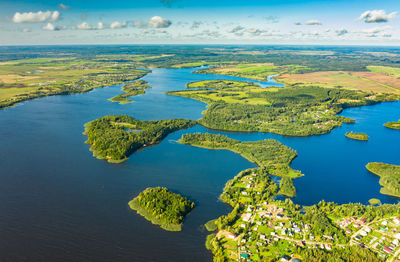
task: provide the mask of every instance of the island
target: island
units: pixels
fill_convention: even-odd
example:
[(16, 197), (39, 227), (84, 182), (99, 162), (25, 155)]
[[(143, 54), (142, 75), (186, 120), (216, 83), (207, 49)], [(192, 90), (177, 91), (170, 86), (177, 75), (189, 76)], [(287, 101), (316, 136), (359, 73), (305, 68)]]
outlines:
[(397, 100), (399, 96), (392, 94), (372, 94), (367, 92), (351, 90), (336, 87), (326, 88), (318, 86), (306, 86), (288, 85), (283, 88), (275, 87), (262, 87), (257, 84), (243, 81), (221, 80), (207, 80), (187, 84), (186, 90), (168, 92), (166, 94), (187, 97), (204, 102), (208, 105), (203, 117), (197, 122), (209, 129), (248, 132), (267, 132), (289, 136), (305, 136), (325, 134), (344, 123), (354, 123), (354, 120), (338, 115), (343, 109), (350, 107), (375, 104), (379, 102)]
[(120, 163), (126, 160), (134, 152), (141, 148), (159, 143), (164, 138), (169, 134), (178, 130), (185, 129), (194, 126), (196, 122), (189, 120), (181, 119), (177, 119), (153, 121), (140, 121), (126, 115), (112, 115), (102, 117), (85, 124), (85, 130), (83, 134), (87, 135), (87, 139), (86, 143), (91, 145), (90, 149), (93, 153), (93, 156), (101, 159), (105, 159), (111, 163)]
[(356, 133), (352, 131), (350, 132), (346, 132), (345, 136), (348, 138), (361, 141), (367, 141), (369, 140), (369, 136), (367, 134), (363, 133)]
[(194, 207), (194, 203), (187, 198), (170, 191), (167, 188), (159, 187), (148, 188), (141, 192), (139, 195), (129, 202), (130, 208), (154, 224), (159, 226), (163, 229), (170, 231), (181, 231), (184, 218)]
[(397, 122), (389, 122), (384, 124), (385, 127), (393, 129), (399, 129), (400, 131), (400, 120)]
[(382, 187), (380, 191), (383, 194), (400, 197), (400, 165), (395, 165), (377, 162), (371, 162), (366, 165), (367, 170), (376, 175), (380, 177), (379, 183)]
[(126, 92), (124, 93), (116, 96), (109, 99), (107, 99), (113, 102), (117, 102), (120, 104), (124, 104), (134, 102), (126, 97), (130, 97), (145, 94), (145, 89), (147, 89), (151, 88), (148, 84), (148, 82), (144, 80), (138, 80), (122, 86), (122, 91)]

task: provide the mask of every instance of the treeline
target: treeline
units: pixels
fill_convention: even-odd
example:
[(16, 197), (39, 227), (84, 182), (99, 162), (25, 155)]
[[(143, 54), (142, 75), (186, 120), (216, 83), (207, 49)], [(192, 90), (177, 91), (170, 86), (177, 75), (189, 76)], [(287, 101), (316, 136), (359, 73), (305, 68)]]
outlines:
[(363, 133), (359, 132), (361, 133), (356, 133), (352, 131), (351, 132), (347, 132), (346, 131), (345, 136), (351, 139), (353, 139), (363, 141), (367, 141), (369, 140), (369, 136), (367, 134)]
[(177, 119), (153, 121), (143, 121), (137, 120), (125, 115), (119, 115), (115, 116), (106, 116), (85, 124), (85, 133), (88, 138), (86, 142), (91, 145), (91, 149), (95, 157), (117, 163), (126, 160), (129, 155), (142, 147), (158, 143), (169, 134), (178, 130), (187, 128), (195, 125), (195, 122), (183, 119)]
[(293, 183), (293, 179), (288, 177), (283, 177), (280, 182), (279, 189), (279, 194), (289, 197), (295, 197), (296, 195), (296, 189)]
[(273, 139), (269, 139), (251, 142), (242, 142), (238, 140), (231, 139), (225, 136), (207, 133), (195, 133), (181, 136), (181, 142), (185, 144), (212, 149), (226, 149), (237, 153), (241, 155), (245, 158), (261, 167), (265, 168), (266, 172), (273, 175), (285, 177), (285, 176), (292, 177), (297, 177), (302, 175), (300, 171), (294, 170), (290, 168), (290, 163), (297, 155), (296, 151)]
[[(366, 93), (355, 91), (336, 88), (330, 89), (318, 87), (294, 87), (280, 88), (276, 92), (272, 92), (267, 89), (261, 89), (247, 92), (247, 97), (236, 98), (235, 90), (242, 90), (240, 87), (227, 90), (219, 88), (211, 90), (208, 88), (187, 91), (169, 92), (169, 94), (187, 97), (199, 100), (209, 104), (203, 118), (199, 120), (199, 123), (208, 128), (223, 130), (237, 131), (266, 132), (290, 136), (304, 136), (324, 134), (343, 123), (353, 123), (354, 120), (337, 115), (345, 108), (357, 106), (374, 104), (391, 99), (384, 95), (377, 95), (372, 97)], [(215, 100), (206, 98), (211, 94), (221, 96), (230, 96), (235, 103), (228, 103), (221, 100)], [(251, 99), (261, 99), (267, 101), (263, 105), (246, 102), (247, 98), (251, 101)]]
[[(39, 87), (29, 92), (16, 95), (8, 99), (0, 101), (0, 109), (10, 107), (24, 101), (47, 96), (60, 95), (67, 95), (87, 92), (97, 88), (119, 84), (123, 83), (127, 81), (132, 81), (140, 78), (150, 72), (150, 70), (144, 70), (138, 69), (134, 66), (128, 66), (120, 71), (112, 71), (120, 67), (115, 66), (111, 69), (105, 65), (102, 69), (98, 64), (99, 69), (105, 70), (104, 72), (93, 74), (84, 75), (79, 80), (73, 81), (60, 81)], [(4, 88), (12, 88), (16, 84), (8, 85)]]
[(393, 129), (400, 129), (400, 120), (397, 122), (389, 122), (384, 124), (385, 127)]
[(148, 82), (144, 80), (139, 80), (131, 83), (127, 84), (122, 87), (122, 91), (126, 92), (109, 99), (110, 101), (115, 102), (119, 102), (120, 104), (124, 104), (132, 102), (134, 102), (126, 97), (130, 97), (145, 94), (145, 89), (147, 89), (151, 88), (148, 84)]
[(318, 249), (314, 248), (310, 249), (304, 248), (305, 249), (298, 248), (296, 253), (301, 254), (303, 261), (312, 262), (371, 262), (384, 261), (379, 258), (376, 254), (368, 249), (361, 247), (357, 245), (352, 246), (348, 246), (344, 248), (335, 248), (330, 251), (326, 251), (322, 249)]
[(171, 231), (180, 231), (181, 229), (184, 218), (194, 207), (194, 203), (187, 198), (172, 192), (165, 188), (159, 187), (154, 188), (148, 188), (143, 191), (135, 198), (129, 202), (130, 208), (136, 211), (154, 224), (160, 225), (163, 229)]
[(366, 164), (366, 168), (372, 173), (380, 177), (379, 183), (382, 186), (381, 193), (398, 197), (400, 197), (400, 166), (382, 163), (374, 162)]

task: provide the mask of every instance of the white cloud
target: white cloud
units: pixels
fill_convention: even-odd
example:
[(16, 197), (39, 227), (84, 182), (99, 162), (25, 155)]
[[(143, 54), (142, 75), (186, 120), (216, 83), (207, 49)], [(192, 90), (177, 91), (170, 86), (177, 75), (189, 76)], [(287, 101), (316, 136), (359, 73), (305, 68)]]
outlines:
[(69, 9), (69, 6), (66, 5), (62, 3), (60, 3), (59, 6), (61, 9)]
[(338, 36), (342, 36), (348, 33), (348, 30), (347, 30), (343, 28), (341, 29), (335, 30), (335, 32), (337, 35)]
[(171, 21), (165, 18), (163, 18), (159, 16), (152, 16), (154, 17), (150, 18), (148, 23), (150, 27), (157, 28), (165, 28), (169, 27), (172, 23)]
[(303, 23), (299, 22), (294, 22), (294, 25), (301, 25)]
[(144, 22), (139, 20), (137, 20), (133, 22), (133, 27), (142, 28), (146, 28), (148, 26), (147, 23)]
[(228, 33), (239, 33), (245, 29), (245, 28), (239, 25), (235, 27), (229, 30), (228, 29)]
[(22, 31), (22, 32), (27, 33), (27, 32), (31, 32), (31, 29), (29, 28), (24, 28)]
[(49, 20), (53, 21), (57, 21), (58, 20), (60, 16), (60, 12), (56, 11), (48, 11), (42, 12), (44, 11), (39, 11), (35, 13), (33, 12), (28, 12), (22, 13), (16, 12), (13, 17), (13, 19), (12, 19), (14, 23), (19, 23), (32, 22), (30, 23), (37, 22), (44, 22)]
[(121, 22), (123, 23), (116, 21), (115, 21), (111, 23), (110, 26), (111, 29), (117, 29), (124, 28), (128, 25), (127, 24), (126, 22)]
[(393, 12), (389, 14), (386, 14), (385, 10), (369, 10), (360, 15), (360, 16), (358, 20), (364, 20), (364, 22), (369, 23), (376, 23), (387, 22), (392, 19), (396, 17), (397, 12)]
[(322, 23), (318, 20), (310, 20), (305, 23), (307, 25), (322, 25)]
[(383, 27), (376, 27), (362, 30), (363, 33), (370, 34), (375, 34), (380, 33), (388, 29), (390, 29), (393, 27), (389, 26), (385, 26)]
[(65, 25), (64, 27), (56, 26), (55, 25), (51, 23), (47, 23), (46, 25), (42, 27), (43, 30), (52, 31), (58, 31), (64, 29), (66, 29)]
[(77, 25), (77, 29), (82, 30), (90, 30), (94, 28), (91, 26), (91, 25), (86, 22), (82, 22), (81, 24)]
[(105, 28), (104, 24), (102, 22), (98, 22), (96, 27), (93, 26), (86, 22), (82, 22), (81, 24), (77, 25), (76, 29), (81, 30), (101, 30)]
[(203, 23), (200, 21), (194, 21), (191, 26), (190, 29), (196, 29), (200, 27)]

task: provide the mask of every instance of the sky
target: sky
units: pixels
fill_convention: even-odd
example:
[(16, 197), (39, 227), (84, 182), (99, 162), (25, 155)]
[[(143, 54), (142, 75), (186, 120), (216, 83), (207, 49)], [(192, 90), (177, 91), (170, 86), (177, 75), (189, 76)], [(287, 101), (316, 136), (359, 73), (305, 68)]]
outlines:
[(295, 45), (299, 44), (322, 45), (355, 45), (396, 46), (400, 45), (400, 1), (396, 0), (305, 0), (301, 1), (289, 0), (284, 1), (270, 0), (142, 0), (95, 1), (91, 0), (62, 0), (58, 1), (48, 0), (36, 1), (0, 0), (0, 45), (51, 45), (74, 44), (267, 44), (286, 44)]

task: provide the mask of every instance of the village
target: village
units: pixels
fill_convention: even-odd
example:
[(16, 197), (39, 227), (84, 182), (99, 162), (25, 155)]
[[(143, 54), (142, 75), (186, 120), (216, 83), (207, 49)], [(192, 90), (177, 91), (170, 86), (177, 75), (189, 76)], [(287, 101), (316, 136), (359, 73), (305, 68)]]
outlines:
[(249, 204), (250, 195), (256, 196), (261, 195), (257, 192), (257, 177), (254, 173), (243, 177), (233, 185), (241, 187), (240, 202), (245, 203), (242, 213), (229, 230), (220, 230), (216, 235), (225, 250), (228, 260), (235, 261), (259, 261), (264, 257), (279, 257), (281, 261), (288, 261), (297, 262), (302, 261), (301, 257), (291, 252), (296, 248), (319, 249), (330, 251), (335, 248), (344, 248), (350, 245), (357, 245), (375, 252), (384, 261), (400, 261), (400, 217), (383, 218), (369, 222), (364, 217), (351, 217), (339, 218), (333, 221), (337, 228), (342, 230), (349, 239), (347, 243), (336, 242), (334, 236), (328, 235), (315, 236), (311, 233), (312, 225), (302, 222), (294, 222), (292, 217), (287, 214), (282, 201), (265, 201), (261, 203)]

